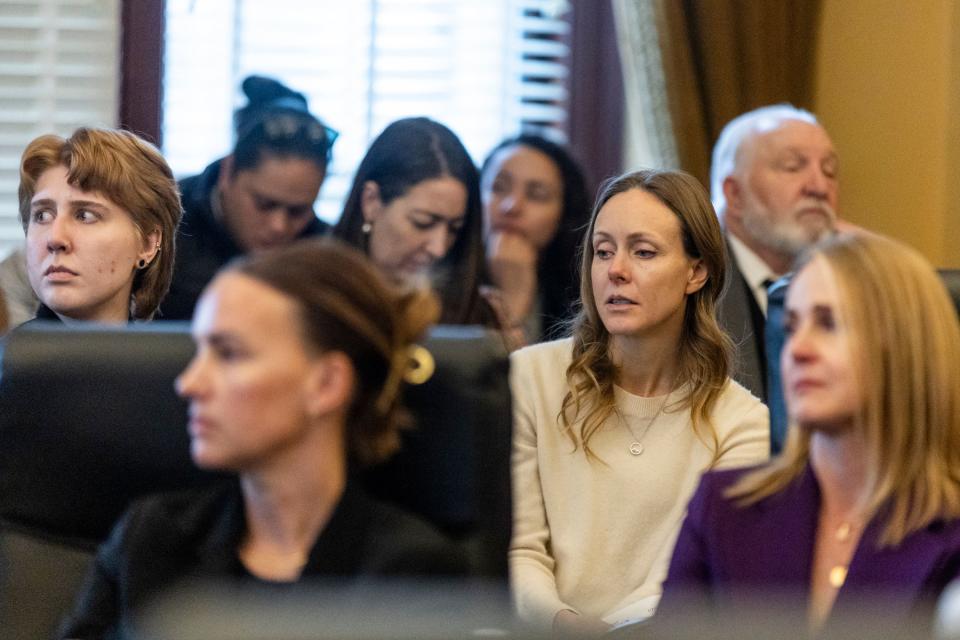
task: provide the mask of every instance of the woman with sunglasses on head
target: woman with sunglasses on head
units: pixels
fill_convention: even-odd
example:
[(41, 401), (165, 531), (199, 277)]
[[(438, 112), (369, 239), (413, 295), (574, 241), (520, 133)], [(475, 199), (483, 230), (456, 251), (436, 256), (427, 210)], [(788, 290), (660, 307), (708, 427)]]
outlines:
[(288, 244), (299, 238), (320, 235), (329, 227), (315, 216), (314, 204), (326, 175), (336, 134), (310, 113), (304, 96), (273, 79), (250, 75), (241, 86), (249, 102), (235, 113), (234, 120), (236, 141), (229, 155), (212, 163), (199, 175), (183, 179), (180, 184), (183, 199), (184, 219), (178, 239), (178, 254), (172, 287), (161, 311), (162, 319), (189, 319), (200, 293), (219, 268), (238, 255)]
[(484, 264), (481, 230), (482, 221), (478, 171), (460, 140), (448, 127), (427, 118), (419, 117), (402, 119), (390, 124), (371, 144), (357, 170), (340, 218), (333, 230), (333, 235), (364, 251), (385, 277), (399, 284), (408, 285), (428, 278), (438, 293), (442, 303), (441, 322), (447, 324), (485, 324), (492, 320), (492, 314), (480, 295)]
[(399, 448), (399, 428), (407, 418), (400, 394), (410, 372), (413, 343), (437, 316), (437, 303), (431, 292), (416, 289), (399, 295), (358, 252), (330, 239), (316, 239), (246, 257), (224, 269), (205, 290), (191, 324), (197, 352), (175, 383), (178, 393), (189, 401), (191, 455), (198, 467), (237, 474), (210, 487), (146, 498), (133, 506), (101, 547), (63, 637), (94, 638), (135, 635), (130, 625), (148, 601), (187, 578), (214, 581), (221, 584), (271, 588), (273, 594), (292, 594), (315, 578), (355, 585), (360, 578), (451, 576), (466, 574), (467, 563), (460, 549), (420, 519), (368, 497), (352, 478), (355, 468), (384, 460)]
[(949, 295), (930, 263), (913, 249), (891, 239), (863, 232), (829, 238), (802, 257), (787, 291), (784, 314), (787, 339), (781, 354), (782, 381), (791, 424), (783, 453), (760, 469), (706, 474), (692, 500), (675, 549), (659, 617), (664, 627), (689, 612), (720, 614), (727, 622), (770, 611), (786, 615), (775, 633), (806, 628), (812, 633), (854, 633), (861, 637), (928, 637), (934, 601), (950, 581), (960, 577), (960, 327)]
[(702, 471), (709, 468), (756, 464), (769, 456), (768, 413), (759, 400), (729, 378), (731, 344), (716, 322), (715, 305), (724, 283), (725, 257), (721, 230), (706, 192), (695, 178), (677, 171), (641, 171), (610, 180), (602, 187), (583, 241), (580, 281), (582, 304), (570, 338), (527, 347), (512, 354), (510, 374), (514, 400), (514, 533), (510, 553), (511, 584), (520, 615), (544, 628), (580, 635), (598, 634), (614, 626), (648, 618), (657, 605), (673, 543), (682, 521), (684, 507)]

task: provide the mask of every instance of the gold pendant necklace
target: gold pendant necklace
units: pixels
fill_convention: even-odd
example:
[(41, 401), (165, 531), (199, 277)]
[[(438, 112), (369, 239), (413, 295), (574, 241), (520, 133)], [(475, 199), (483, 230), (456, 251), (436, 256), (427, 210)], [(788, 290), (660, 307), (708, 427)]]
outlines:
[(837, 565), (830, 569), (828, 577), (829, 582), (834, 588), (839, 589), (844, 584), (848, 570), (847, 566)]
[(849, 522), (842, 522), (838, 527), (835, 532), (835, 539), (840, 542), (845, 542), (848, 540), (853, 529), (853, 525)]
[[(845, 582), (848, 572), (849, 564), (837, 564), (830, 569), (828, 576), (828, 580), (831, 586), (837, 589), (841, 588)], [(834, 539), (838, 542), (845, 543), (851, 540), (852, 534), (860, 529), (860, 524), (850, 521), (845, 521), (840, 524), (834, 532)]]
[(633, 439), (629, 447), (630, 453), (634, 456), (640, 456), (645, 450), (642, 441), (650, 429), (652, 425), (662, 412), (668, 399), (672, 392), (671, 391), (666, 394), (657, 411), (649, 420), (645, 426), (641, 435), (638, 438), (627, 420), (622, 421)]

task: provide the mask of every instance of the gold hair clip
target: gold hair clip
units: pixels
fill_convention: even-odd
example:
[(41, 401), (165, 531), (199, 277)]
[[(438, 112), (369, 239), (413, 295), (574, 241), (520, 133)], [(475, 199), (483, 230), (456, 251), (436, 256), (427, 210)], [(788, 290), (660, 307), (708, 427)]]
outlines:
[(410, 384), (417, 385), (421, 384), (430, 379), (435, 371), (435, 362), (433, 356), (425, 347), (418, 345), (412, 345), (406, 349), (409, 360), (406, 369), (403, 375), (404, 380)]

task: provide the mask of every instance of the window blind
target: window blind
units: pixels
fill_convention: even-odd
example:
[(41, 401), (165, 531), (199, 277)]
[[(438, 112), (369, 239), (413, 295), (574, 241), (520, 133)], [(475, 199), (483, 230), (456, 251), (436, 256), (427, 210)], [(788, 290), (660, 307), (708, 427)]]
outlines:
[(19, 161), (25, 146), (36, 136), (46, 133), (68, 135), (79, 126), (116, 126), (118, 97), (119, 0), (3, 0), (0, 4), (0, 254), (22, 242), (23, 232), (19, 222), (17, 196)]
[(309, 4), (296, 0), (168, 0), (163, 150), (178, 176), (195, 174), (211, 161), (229, 152), (232, 142), (231, 113), (244, 102), (238, 85), (251, 72), (274, 76), (308, 96), (311, 110), (341, 134), (334, 148), (334, 160), (317, 206), (321, 218), (336, 220), (354, 171), (371, 140), (389, 123), (400, 117), (424, 115), (437, 119), (456, 131), (477, 163), (503, 137), (534, 127), (562, 141), (566, 115), (567, 2), (546, 0), (312, 0)]

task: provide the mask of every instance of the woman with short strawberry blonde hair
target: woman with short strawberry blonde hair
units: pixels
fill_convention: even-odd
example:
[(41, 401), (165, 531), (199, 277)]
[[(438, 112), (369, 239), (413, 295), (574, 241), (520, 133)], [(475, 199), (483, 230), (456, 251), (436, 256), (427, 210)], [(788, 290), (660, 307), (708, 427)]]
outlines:
[(34, 139), (24, 151), (20, 165), (19, 211), (26, 238), (27, 272), (32, 286), (42, 304), (37, 316), (48, 319), (83, 320), (116, 323), (152, 318), (170, 287), (175, 253), (175, 234), (182, 213), (179, 192), (171, 170), (157, 148), (127, 130), (80, 128), (67, 138), (48, 134)]

